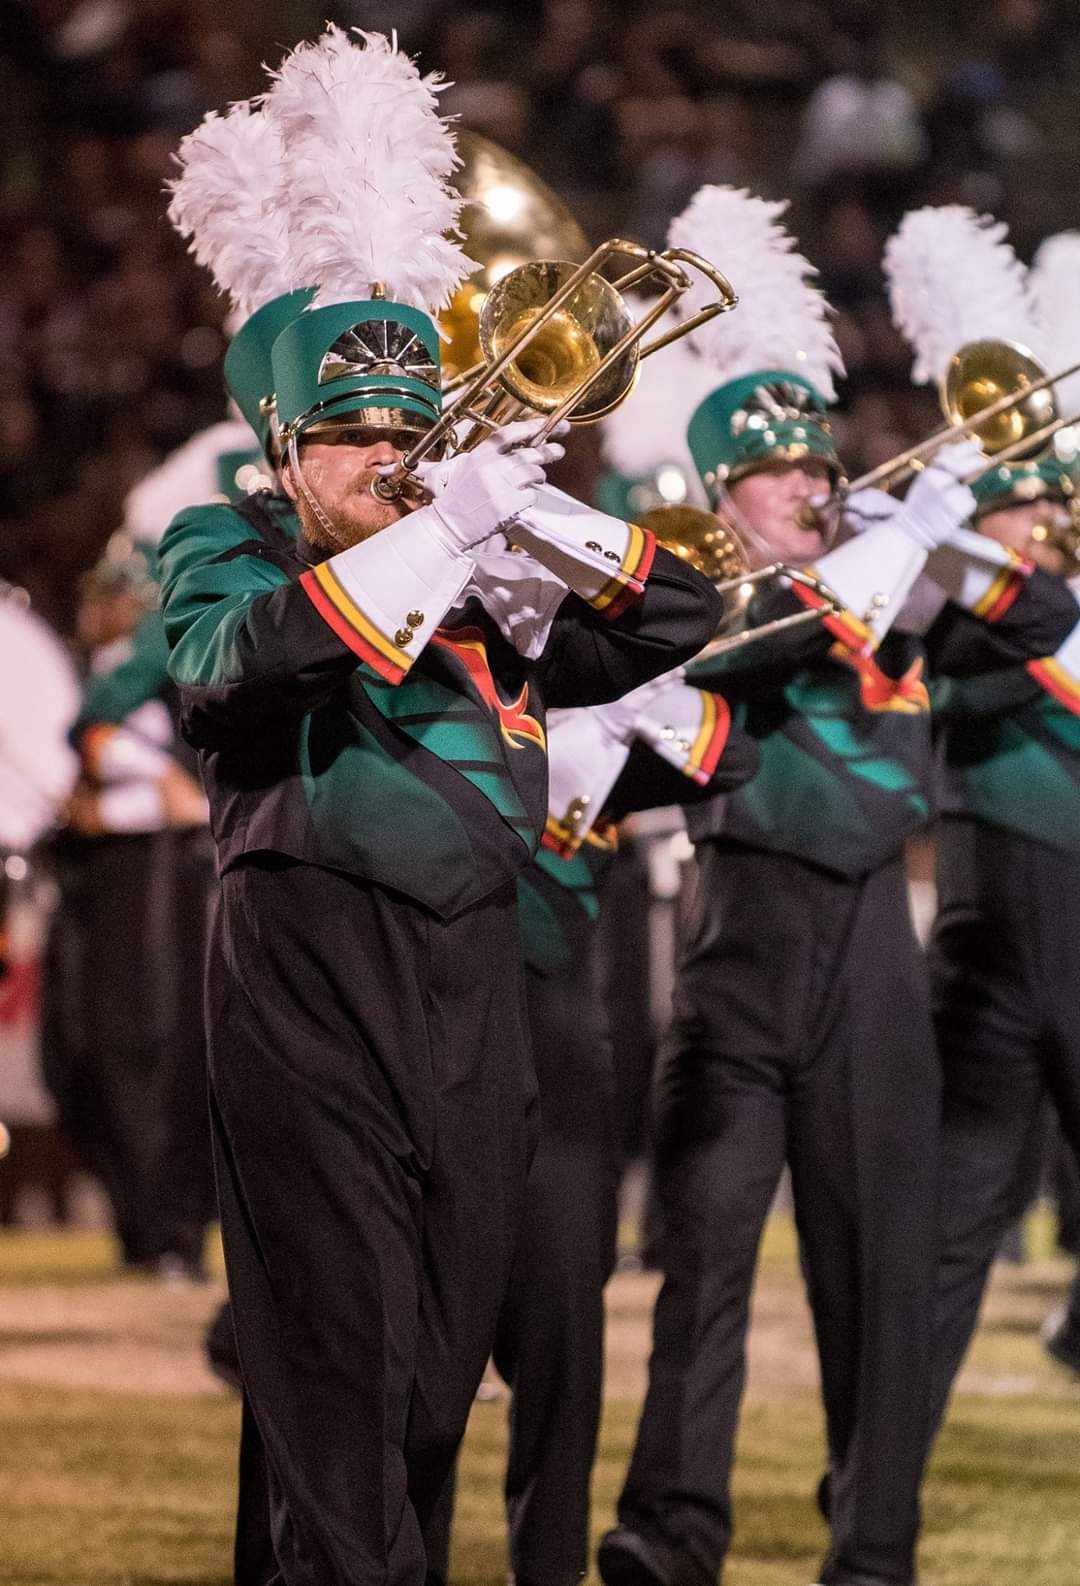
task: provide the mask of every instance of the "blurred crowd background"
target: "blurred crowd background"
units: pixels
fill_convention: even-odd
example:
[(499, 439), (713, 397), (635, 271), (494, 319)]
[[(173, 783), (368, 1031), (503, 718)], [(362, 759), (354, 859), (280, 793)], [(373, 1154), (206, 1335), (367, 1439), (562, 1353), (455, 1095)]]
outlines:
[(6, 0), (0, 68), (0, 211), (6, 266), (0, 278), (0, 574), (26, 584), (42, 614), (66, 628), (73, 618), (76, 580), (117, 524), (125, 491), (165, 453), (224, 412), (220, 373), (224, 305), (166, 225), (162, 192), (174, 146), (208, 109), (261, 90), (261, 65), (327, 21), (397, 32), (402, 45), (454, 81), (443, 108), (525, 158), (569, 203), (594, 239), (617, 232), (661, 244), (669, 221), (703, 181), (731, 182), (792, 201), (791, 223), (836, 309), (848, 370), (840, 443), (854, 469), (890, 454), (933, 423), (933, 399), (910, 388), (907, 351), (887, 322), (878, 263), (888, 230), (912, 203), (960, 201), (1005, 217), (1024, 257), (1046, 233), (1080, 224), (1080, 6), (1072, 0), (524, 0), (157, 0)]

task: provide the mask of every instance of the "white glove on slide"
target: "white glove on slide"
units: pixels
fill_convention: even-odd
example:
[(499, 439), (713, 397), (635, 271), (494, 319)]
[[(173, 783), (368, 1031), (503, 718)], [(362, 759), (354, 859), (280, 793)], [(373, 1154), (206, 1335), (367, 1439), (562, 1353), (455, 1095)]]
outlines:
[(972, 440), (940, 449), (929, 466), (914, 479), (900, 510), (888, 521), (926, 551), (931, 551), (948, 542), (952, 533), (969, 520), (977, 506), (972, 491), (961, 482), (964, 476), (976, 471), (986, 458)]
[(887, 492), (873, 487), (869, 487), (846, 496), (843, 501), (843, 518), (846, 526), (856, 533), (866, 532), (869, 528), (888, 522), (901, 510), (903, 503)]
[(534, 445), (533, 438), (542, 420), (535, 418), (505, 426), (471, 451), (440, 462), (418, 465), (416, 473), (433, 498), (430, 509), (437, 521), (436, 532), (448, 549), (464, 553), (491, 537), (504, 524), (528, 510), (536, 501), (538, 487), (545, 483), (545, 468), (564, 455), (564, 448), (553, 440)]

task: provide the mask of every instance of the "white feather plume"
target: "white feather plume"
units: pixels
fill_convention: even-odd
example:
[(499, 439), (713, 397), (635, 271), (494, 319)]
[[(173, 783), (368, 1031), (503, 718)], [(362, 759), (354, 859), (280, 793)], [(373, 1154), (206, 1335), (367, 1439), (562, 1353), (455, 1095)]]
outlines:
[(286, 215), (279, 197), (281, 149), (277, 130), (253, 102), (239, 102), (223, 115), (211, 111), (197, 128), (183, 139), (176, 155), (182, 174), (167, 184), (172, 195), (167, 214), (175, 229), (189, 241), (197, 262), (210, 270), (220, 291), (229, 295), (233, 308), (245, 317), (281, 294), (306, 283), (295, 278), (295, 267), (290, 249)]
[(127, 494), (124, 504), (124, 527), (136, 540), (155, 546), (172, 518), (183, 508), (221, 499), (217, 471), (218, 460), (224, 453), (258, 449), (256, 438), (248, 425), (241, 421), (227, 420), (200, 431), (172, 453), (155, 469), (140, 480)]
[[(1047, 238), (1037, 250), (1028, 277), (1030, 297), (1043, 334), (1043, 345), (1053, 351), (1049, 361), (1053, 368), (1065, 368), (1080, 361), (1080, 232), (1070, 231)], [(1060, 411), (1065, 414), (1080, 411), (1080, 374), (1055, 384), (1054, 390)]]
[(298, 45), (276, 72), (264, 106), (282, 141), (282, 198), (287, 209), (294, 256), (303, 263), (306, 283), (319, 285), (316, 306), (368, 296), (373, 282), (383, 282), (389, 298), (431, 312), (446, 306), (456, 286), (476, 267), (446, 234), (455, 228), (462, 201), (448, 182), (459, 162), (447, 122), (438, 115), (437, 95), (443, 85), (435, 73), (422, 78), (415, 64), (383, 35), (354, 30), (361, 44), (332, 23), (317, 42)]
[[(665, 462), (680, 466), (693, 490), (698, 476), (686, 440), (687, 425), (695, 407), (716, 385), (715, 369), (689, 347), (685, 338), (659, 351), (645, 362), (633, 393), (602, 422), (601, 450), (606, 464), (629, 478), (653, 475)], [(653, 332), (665, 329), (663, 321)]]
[(1023, 343), (1039, 355), (1041, 336), (1026, 293), (1026, 269), (1006, 240), (1007, 226), (959, 204), (924, 208), (908, 212), (887, 244), (883, 262), (894, 323), (914, 349), (913, 379), (918, 385), (941, 380), (956, 349), (973, 340), (1005, 338)]
[[(830, 401), (835, 398), (834, 376), (843, 376), (843, 361), (829, 322), (829, 307), (823, 293), (812, 283), (817, 271), (796, 250), (795, 240), (778, 221), (788, 203), (768, 201), (729, 186), (707, 185), (697, 192), (684, 212), (672, 221), (668, 236), (669, 245), (695, 251), (714, 264), (730, 281), (740, 304), (690, 334), (697, 351), (725, 381), (766, 368), (790, 370), (804, 376)], [(680, 300), (678, 312), (686, 318), (716, 295), (704, 278), (696, 275), (694, 288)]]

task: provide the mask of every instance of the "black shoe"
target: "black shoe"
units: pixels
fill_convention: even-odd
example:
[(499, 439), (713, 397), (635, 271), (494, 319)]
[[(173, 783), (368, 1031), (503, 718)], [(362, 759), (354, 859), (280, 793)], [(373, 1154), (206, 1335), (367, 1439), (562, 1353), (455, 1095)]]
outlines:
[(831, 1507), (831, 1473), (827, 1470), (821, 1478), (817, 1487), (815, 1497), (816, 1506), (823, 1519), (827, 1521), (830, 1519)]
[(600, 1576), (606, 1586), (676, 1586), (676, 1575), (671, 1563), (658, 1548), (638, 1533), (625, 1526), (619, 1525), (604, 1535), (598, 1548), (597, 1561)]
[(1047, 1318), (1043, 1330), (1043, 1346), (1047, 1353), (1057, 1362), (1075, 1374), (1080, 1375), (1080, 1334), (1072, 1323), (1068, 1311), (1062, 1308), (1051, 1313)]
[[(834, 1555), (830, 1553), (826, 1556), (814, 1586), (891, 1586), (884, 1577), (857, 1572), (852, 1572), (837, 1564)], [(915, 1582), (909, 1582), (907, 1586), (915, 1586)]]

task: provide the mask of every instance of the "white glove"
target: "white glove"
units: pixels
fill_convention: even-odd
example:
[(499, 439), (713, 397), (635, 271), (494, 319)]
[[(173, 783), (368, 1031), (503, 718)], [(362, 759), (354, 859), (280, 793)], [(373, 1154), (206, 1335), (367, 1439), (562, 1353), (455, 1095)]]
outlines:
[(528, 510), (536, 502), (537, 488), (545, 482), (545, 468), (564, 455), (564, 448), (555, 441), (534, 444), (533, 439), (542, 419), (535, 418), (504, 426), (473, 450), (436, 463), (418, 465), (416, 473), (433, 498), (430, 509), (437, 521), (436, 531), (448, 549), (464, 553), (491, 537), (504, 524)]
[(869, 487), (853, 493), (844, 498), (842, 511), (845, 524), (855, 533), (862, 533), (874, 526), (889, 521), (900, 511), (902, 504), (898, 499), (887, 492), (873, 487)]
[(685, 674), (685, 667), (678, 667), (643, 684), (611, 703), (594, 708), (596, 714), (602, 721), (608, 733), (624, 744), (630, 744), (635, 735), (642, 715), (646, 713), (653, 700), (671, 687), (672, 683), (681, 681)]
[(916, 477), (908, 492), (901, 509), (888, 521), (924, 549), (930, 551), (948, 542), (952, 533), (970, 519), (977, 506), (972, 491), (961, 482), (964, 476), (976, 472), (985, 459), (977, 444), (969, 441), (939, 449), (929, 466)]

